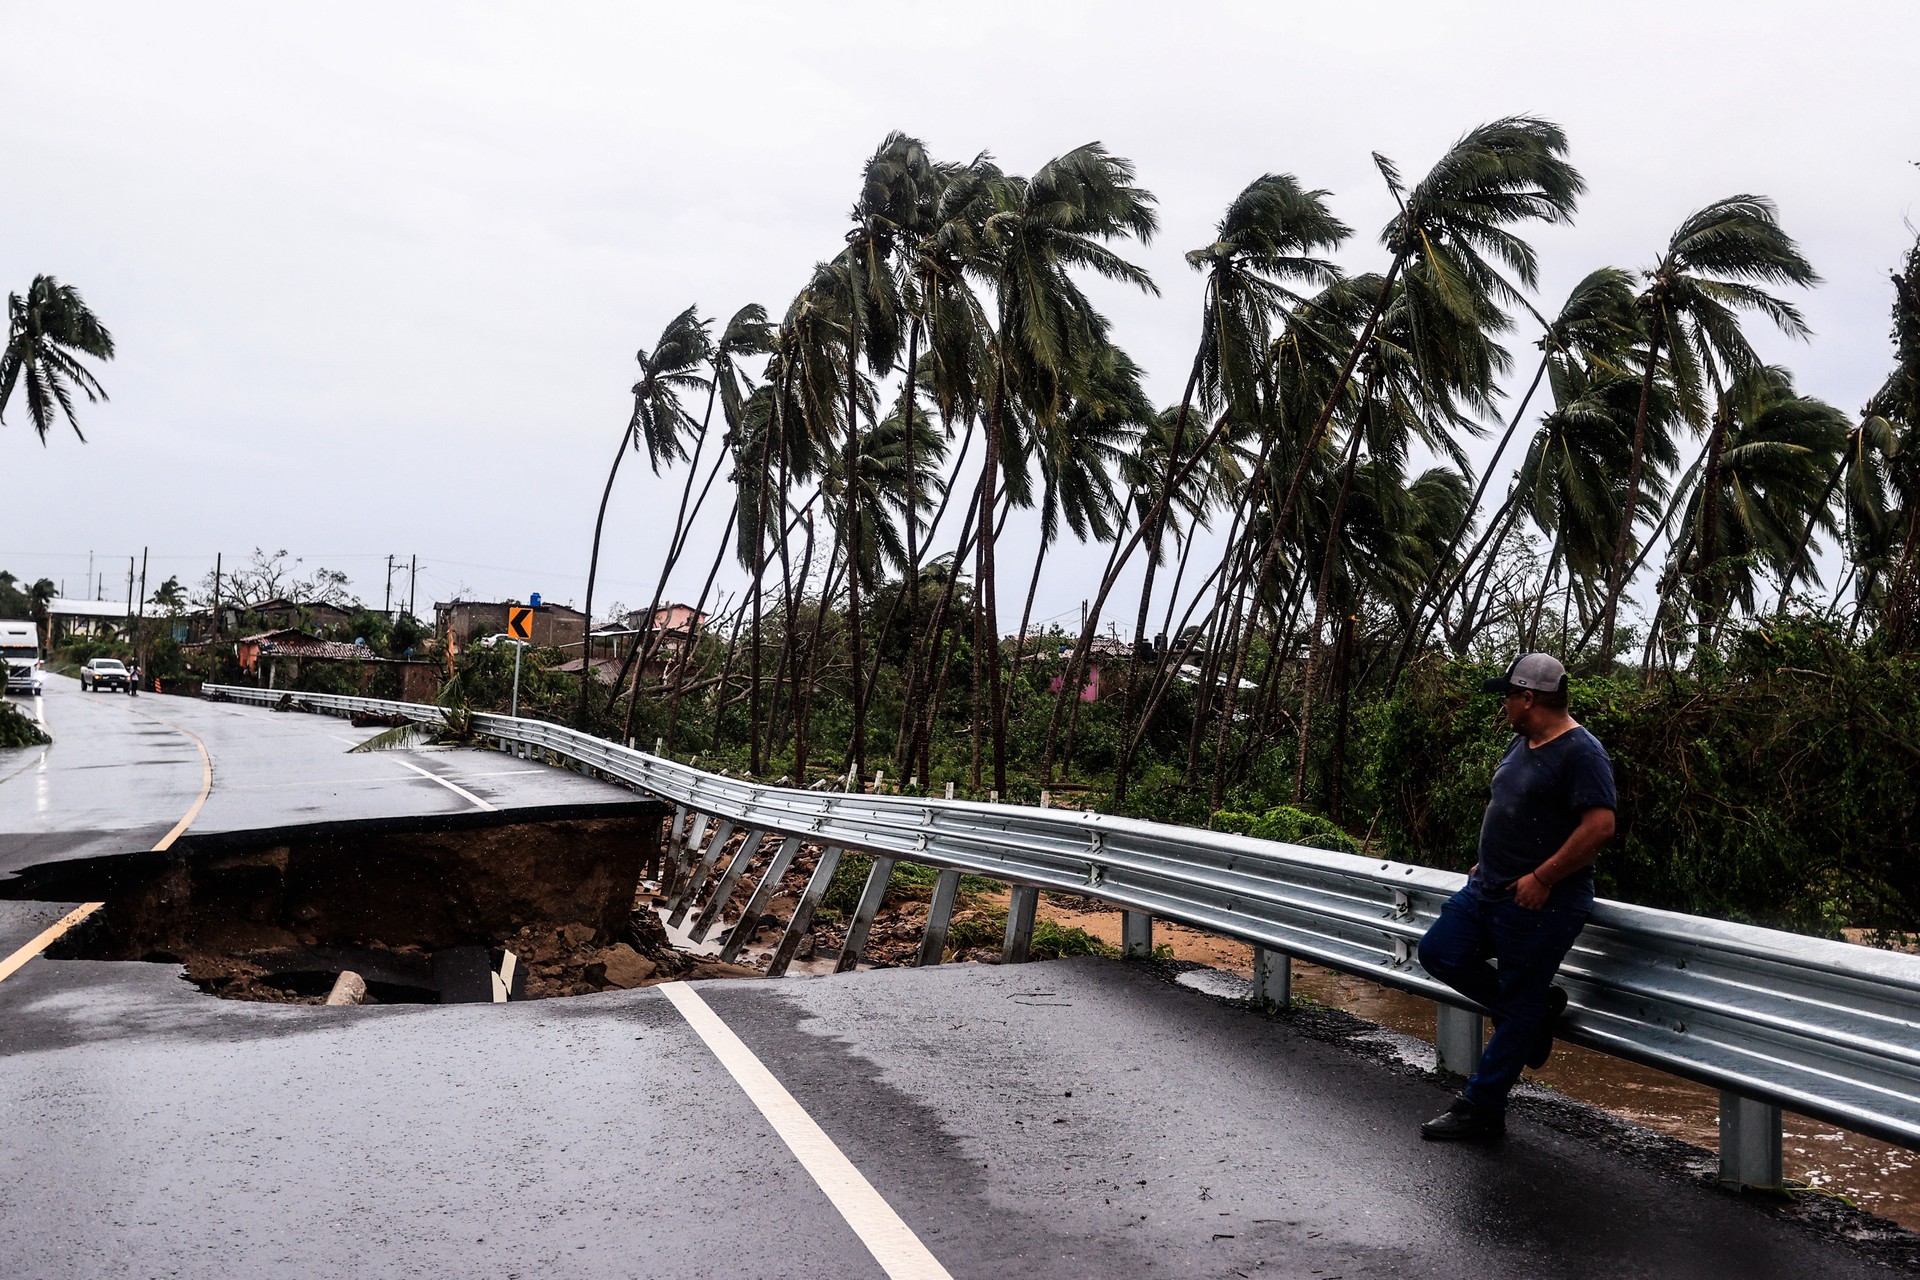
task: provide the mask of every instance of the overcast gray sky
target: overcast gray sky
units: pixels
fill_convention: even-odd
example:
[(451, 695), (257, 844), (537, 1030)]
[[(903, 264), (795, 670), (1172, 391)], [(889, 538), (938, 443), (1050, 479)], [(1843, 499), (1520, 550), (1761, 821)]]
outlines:
[[(1127, 252), (1154, 272), (1161, 298), (1096, 291), (1162, 402), (1177, 399), (1194, 342), (1198, 281), (1182, 263), (1235, 191), (1264, 171), (1285, 171), (1333, 192), (1333, 208), (1360, 232), (1342, 258), (1353, 271), (1382, 266), (1375, 235), (1392, 208), (1368, 157), (1379, 149), (1416, 177), (1462, 131), (1501, 114), (1537, 113), (1562, 124), (1590, 187), (1575, 227), (1531, 232), (1543, 258), (1542, 309), (1596, 265), (1646, 266), (1686, 212), (1736, 191), (1767, 193), (1828, 283), (1799, 299), (1816, 333), (1810, 344), (1761, 339), (1810, 391), (1854, 412), (1889, 367), (1887, 273), (1910, 243), (1920, 181), (1915, 77), (1920, 7), (1909, 3), (1182, 5), (1155, 3), (613, 5), (10, 3), (0, 6), (0, 132), (9, 195), (0, 204), (0, 288), (20, 290), (40, 271), (76, 285), (113, 331), (121, 355), (100, 372), (113, 401), (83, 408), (87, 444), (58, 432), (41, 448), (16, 404), (0, 437), (0, 567), (82, 593), (89, 551), (120, 596), (127, 556), (152, 547), (148, 586), (266, 546), (350, 573), (362, 598), (380, 603), (387, 554), (421, 557), (420, 600), (525, 595), (580, 602), (595, 503), (630, 403), (634, 351), (690, 302), (723, 317), (750, 300), (777, 312), (841, 239), (861, 163), (889, 128), (920, 135), (941, 158), (990, 151), (1017, 173), (1090, 139), (1132, 159), (1161, 204), (1163, 235)], [(645, 603), (677, 490), (631, 458), (614, 495), (598, 602)], [(1039, 615), (1075, 615), (1097, 557), (1065, 558), (1042, 588)]]

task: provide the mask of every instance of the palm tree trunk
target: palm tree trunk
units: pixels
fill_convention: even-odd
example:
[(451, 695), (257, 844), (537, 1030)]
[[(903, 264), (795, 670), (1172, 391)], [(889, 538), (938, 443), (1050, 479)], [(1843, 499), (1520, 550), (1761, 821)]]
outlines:
[(1351, 673), (1356, 626), (1355, 617), (1350, 614), (1343, 617), (1335, 650), (1335, 678), (1337, 691), (1336, 719), (1327, 782), (1327, 813), (1337, 823), (1343, 816), (1345, 760), (1350, 717)]
[[(1052, 544), (1043, 531), (1040, 537), (1019, 626), (1016, 636), (1016, 646), (1013, 657), (1008, 698), (1008, 716), (1012, 717), (1021, 685), (1021, 664), (1025, 654), (1025, 640), (1044, 562)], [(1043, 511), (1052, 499), (1052, 485), (1050, 480), (1042, 503)]]
[(1611, 575), (1603, 608), (1600, 659), (1603, 667), (1611, 664), (1618, 605), (1631, 575), (1626, 569), (1628, 553), (1633, 541), (1633, 530), (1644, 463), (1645, 442), (1660, 348), (1665, 337), (1666, 320), (1665, 310), (1656, 311), (1651, 328), (1646, 368), (1643, 377), (1620, 525)]
[(711, 738), (715, 750), (721, 746), (723, 719), (728, 700), (727, 695), (731, 672), (739, 649), (740, 630), (745, 617), (745, 609), (735, 613), (732, 630), (727, 645), (727, 653), (718, 682), (714, 705), (714, 717)]
[(1293, 799), (1295, 806), (1303, 804), (1312, 712), (1320, 662), (1323, 623), (1330, 594), (1345, 512), (1357, 468), (1367, 415), (1363, 409), (1361, 422), (1354, 429), (1343, 468), (1342, 481), (1324, 545), (1318, 584), (1316, 589), (1309, 638), (1307, 666), (1304, 676)]
[[(1191, 625), (1194, 612), (1210, 587), (1229, 575), (1226, 571), (1234, 564), (1233, 557), (1223, 557), (1197, 590), (1181, 620), (1179, 632), (1191, 632), (1175, 656), (1171, 643), (1156, 670), (1140, 715), (1129, 736), (1123, 740), (1122, 760), (1129, 766), (1143, 742), (1158, 708), (1171, 688), (1179, 669), (1186, 664), (1202, 641), (1211, 637), (1217, 640), (1226, 590), (1224, 584), (1216, 590), (1214, 604), (1199, 626)], [(1197, 751), (1198, 731), (1204, 719), (1203, 708), (1197, 704), (1192, 720), (1193, 730), (1190, 736), (1187, 781), (1191, 781), (1194, 755)], [(1200, 699), (1210, 699), (1211, 679), (1217, 673), (1210, 648), (1206, 677), (1195, 689)], [(1116, 771), (1115, 804), (1124, 803), (1128, 771), (1124, 768)]]
[[(638, 663), (638, 670), (644, 670), (646, 660), (656, 645), (654, 625), (668, 579), (677, 563), (684, 542), (686, 526), (689, 522), (688, 506), (708, 432), (717, 394), (719, 371), (715, 366), (709, 386), (709, 397), (681, 493), (668, 549), (646, 615), (646, 631), (634, 641), (636, 650), (644, 643), (649, 650)], [(583, 666), (581, 717), (583, 726), (586, 710), (587, 668)], [(590, 632), (592, 625), (590, 580), (588, 594), (587, 626)], [(639, 678), (636, 674), (634, 681), (636, 692)], [(615, 690), (620, 689), (620, 682), (615, 682)]]
[(591, 650), (592, 606), (604, 520), (614, 481), (629, 444), (633, 428), (630, 423), (623, 428), (620, 442), (604, 487), (595, 522), (585, 600), (585, 633), (583, 637), (583, 663), (581, 672), (579, 705), (576, 718), (577, 727), (585, 729), (587, 725), (591, 672), (590, 654)]
[[(718, 550), (694, 609), (688, 645), (690, 652), (696, 648), (704, 609), (729, 545), (738, 513), (737, 495), (722, 533)], [(685, 686), (685, 663), (676, 677), (675, 690), (671, 697), (665, 737), (666, 748), (670, 753), (674, 745), (681, 699)]]
[(961, 566), (971, 545), (975, 521), (979, 508), (979, 496), (977, 491), (969, 502), (954, 555), (949, 567), (948, 578), (928, 630), (925, 657), (919, 668), (930, 677), (938, 666), (939, 679), (925, 707), (924, 719), (915, 716), (915, 739), (909, 743), (903, 767), (911, 769), (917, 751), (922, 763), (921, 772), (930, 779), (931, 740), (936, 726), (940, 700), (944, 691), (946, 668), (940, 652), (946, 647), (949, 659), (952, 651), (944, 643)]
[[(1142, 662), (1142, 650), (1146, 642), (1153, 590), (1169, 515), (1178, 496), (1171, 490), (1179, 465), (1187, 418), (1202, 372), (1204, 355), (1207, 345), (1203, 331), (1203, 340), (1196, 353), (1177, 413), (1172, 439), (1168, 449), (1165, 484), (1169, 487), (1165, 502), (1156, 503), (1154, 525), (1147, 538), (1147, 555), (1132, 647), (1128, 661), (1123, 696), (1121, 722), (1122, 728), (1132, 723)], [(1124, 784), (1117, 784), (1117, 790), (1124, 790)]]
[(920, 491), (919, 478), (916, 464), (914, 414), (917, 395), (917, 370), (918, 348), (921, 331), (921, 318), (917, 312), (911, 320), (903, 400), (905, 427), (905, 455), (908, 492), (906, 530), (908, 575), (909, 619), (918, 620), (920, 600), (918, 566), (918, 518)]
[(766, 515), (769, 492), (773, 483), (771, 460), (775, 431), (773, 421), (783, 416), (778, 401), (764, 437), (759, 466), (754, 518), (753, 563), (750, 604), (751, 618), (749, 693), (749, 775), (758, 776), (762, 771), (763, 761), (761, 753), (762, 702), (762, 597), (764, 580)]
[[(1674, 488), (1665, 511), (1652, 534), (1645, 542), (1625, 572), (1629, 581), (1637, 575), (1655, 544), (1666, 535), (1668, 527), (1700, 468), (1698, 461)], [(1575, 645), (1575, 650), (1583, 648), (1608, 618), (1603, 597), (1600, 609), (1590, 617), (1585, 616), (1586, 601), (1581, 600), (1583, 629)]]
[[(684, 551), (686, 541), (725, 460), (724, 452), (715, 462), (690, 512), (686, 511), (685, 492), (682, 497), (681, 516), (676, 516), (676, 527), (654, 596), (647, 613), (648, 625), (629, 650), (607, 696), (604, 712), (610, 712), (620, 699), (622, 690), (626, 688), (629, 701), (622, 737), (632, 737), (635, 699), (640, 678), (634, 674), (636, 667), (643, 670), (660, 638), (651, 625), (657, 611), (666, 581)], [(689, 470), (689, 484), (695, 473), (708, 431), (713, 404), (712, 391)], [(715, 370), (715, 386), (719, 379)]]
[[(961, 552), (957, 552), (937, 615), (928, 621), (924, 637), (917, 635), (910, 639), (907, 655), (903, 707), (907, 709), (903, 714), (896, 751), (896, 763), (901, 770), (910, 774), (916, 755), (919, 717), (912, 709), (918, 707), (917, 696), (930, 673), (936, 633), (944, 626), (944, 616), (952, 597), (953, 578), (961, 562)], [(969, 416), (960, 449), (942, 492), (941, 500), (929, 525), (925, 546), (930, 546), (946, 513), (975, 432), (976, 422)], [(912, 559), (909, 568), (917, 594), (921, 567), (917, 559)], [(966, 540), (976, 499), (969, 500), (969, 513), (963, 523), (962, 542)], [(919, 625), (917, 606), (913, 621)]]
[[(1471, 526), (1493, 474), (1549, 367), (1550, 353), (1544, 352), (1533, 379), (1506, 427), (1496, 451), (1482, 471), (1471, 499), (1440, 560), (1441, 565), (1450, 562), (1458, 550), (1461, 541)], [(1437, 576), (1426, 585), (1412, 612), (1412, 623), (1387, 678), (1386, 693), (1390, 696), (1405, 665), (1419, 645), (1425, 641), (1440, 611), (1437, 607), (1430, 616), (1426, 610), (1433, 602), (1433, 589), (1438, 580)]]
[(1548, 564), (1544, 573), (1533, 607), (1530, 611), (1523, 647), (1532, 652), (1536, 646), (1539, 627), (1542, 621), (1549, 589), (1558, 569), (1564, 545), (1564, 526), (1557, 526), (1555, 532), (1555, 537)]
[(1818, 502), (1810, 509), (1807, 521), (1794, 553), (1783, 572), (1776, 617), (1783, 616), (1790, 599), (1792, 585), (1799, 569), (1806, 560), (1808, 549), (1820, 515), (1829, 507), (1834, 493), (1852, 459), (1852, 453), (1861, 434), (1857, 427), (1852, 433), (1848, 448), (1842, 454)]
[[(1149, 695), (1135, 717), (1131, 695), (1122, 722), (1122, 749), (1117, 760), (1114, 795), (1116, 804), (1124, 801), (1137, 745), (1144, 740), (1147, 727), (1170, 685), (1168, 674), (1176, 632), (1172, 624), (1172, 613), (1178, 602), (1180, 587), (1195, 537), (1191, 523), (1184, 543), (1162, 633), (1163, 646), (1158, 650), (1151, 679), (1146, 682)], [(1242, 487), (1228, 531), (1227, 544), (1231, 549), (1242, 530), (1255, 493), (1259, 491), (1271, 455), (1272, 441), (1264, 441), (1254, 468), (1255, 481)], [(1219, 578), (1233, 559), (1230, 553), (1224, 555), (1196, 593), (1181, 624), (1182, 631), (1210, 583)], [(1129, 670), (1129, 680), (1136, 678), (1137, 670)], [(1189, 654), (1194, 646), (1190, 643), (1185, 649)], [(1129, 735), (1128, 726), (1137, 726)]]
[(850, 690), (853, 716), (851, 756), (856, 778), (865, 776), (865, 704), (863, 643), (860, 589), (861, 566), (864, 559), (860, 535), (859, 512), (862, 499), (862, 469), (860, 463), (857, 394), (858, 389), (859, 303), (857, 296), (850, 296), (847, 362), (845, 516), (849, 598), (849, 626), (852, 677)]
[(1236, 645), (1232, 670), (1223, 694), (1223, 714), (1220, 721), (1213, 787), (1210, 794), (1210, 808), (1217, 811), (1223, 790), (1227, 749), (1239, 683), (1258, 623), (1261, 601), (1278, 555), (1280, 541), (1295, 508), (1315, 456), (1315, 452), (1362, 355), (1372, 341), (1391, 294), (1392, 284), (1406, 261), (1404, 252), (1395, 256), (1362, 331), (1350, 351), (1314, 425), (1303, 442), (1301, 456), (1273, 524), (1255, 585), (1253, 602), (1246, 612), (1246, 630)]
[(815, 548), (815, 522), (807, 518), (801, 572), (793, 591), (784, 626), (790, 642), (786, 645), (789, 687), (789, 699), (794, 729), (794, 776), (797, 785), (804, 786), (809, 752), (806, 715), (809, 705), (809, 692), (802, 681), (802, 645), (800, 639), (800, 611), (804, 601), (806, 583), (810, 579)]
[[(1007, 793), (1005, 752), (1006, 732), (1004, 690), (1002, 684), (996, 608), (995, 558), (998, 470), (1006, 389), (1003, 370), (998, 377), (985, 451), (981, 484), (982, 514), (977, 548), (975, 673), (984, 662), (989, 698), (995, 787), (1003, 796)], [(975, 790), (979, 784), (978, 736), (981, 728), (976, 711), (975, 738)], [(980, 694), (977, 683), (974, 697), (977, 706)]]

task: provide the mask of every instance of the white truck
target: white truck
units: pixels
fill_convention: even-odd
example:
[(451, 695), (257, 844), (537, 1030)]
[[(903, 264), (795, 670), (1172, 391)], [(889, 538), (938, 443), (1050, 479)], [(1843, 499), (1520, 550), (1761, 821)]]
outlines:
[(0, 661), (5, 663), (5, 689), (7, 693), (25, 693), (40, 697), (43, 688), (44, 664), (37, 625), (32, 621), (0, 620)]

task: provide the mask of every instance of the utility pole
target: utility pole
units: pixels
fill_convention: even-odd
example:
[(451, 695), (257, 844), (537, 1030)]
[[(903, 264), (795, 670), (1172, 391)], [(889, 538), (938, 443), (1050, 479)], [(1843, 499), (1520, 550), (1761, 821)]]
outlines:
[(221, 632), (220, 603), (220, 594), (222, 570), (222, 554), (217, 552), (214, 578), (212, 602), (213, 622), (213, 636), (218, 639)]
[(417, 614), (415, 610), (415, 598), (414, 593), (417, 574), (417, 554), (413, 554), (410, 559), (409, 589), (408, 596), (408, 612), (409, 616), (417, 619)]
[(127, 588), (128, 595), (126, 617), (130, 624), (133, 617), (133, 604), (135, 573), (135, 558), (130, 556)]
[(383, 613), (391, 622), (391, 603), (393, 564), (394, 558), (390, 553), (387, 557), (387, 567), (385, 597), (383, 605)]
[(140, 564), (139, 587), (139, 601), (137, 615), (144, 620), (144, 610), (146, 591), (148, 548), (143, 547)]

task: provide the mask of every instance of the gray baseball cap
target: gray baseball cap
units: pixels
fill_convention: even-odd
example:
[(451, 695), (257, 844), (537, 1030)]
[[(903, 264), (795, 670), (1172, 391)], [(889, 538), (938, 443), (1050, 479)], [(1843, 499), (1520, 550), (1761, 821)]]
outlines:
[(1484, 681), (1483, 688), (1486, 693), (1505, 694), (1522, 690), (1553, 693), (1566, 692), (1568, 685), (1568, 675), (1565, 667), (1558, 659), (1549, 654), (1535, 652), (1522, 654), (1514, 660), (1503, 674)]

